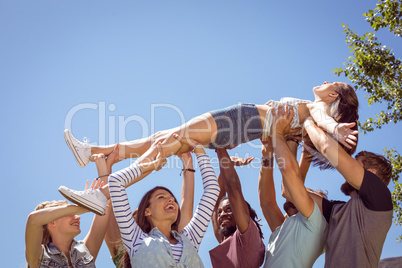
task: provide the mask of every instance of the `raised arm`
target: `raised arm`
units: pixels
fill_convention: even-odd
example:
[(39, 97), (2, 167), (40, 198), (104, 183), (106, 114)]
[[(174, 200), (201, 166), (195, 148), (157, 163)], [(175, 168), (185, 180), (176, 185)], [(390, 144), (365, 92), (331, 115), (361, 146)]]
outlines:
[(109, 183), (110, 197), (112, 201), (113, 209), (120, 231), (122, 239), (130, 258), (132, 258), (137, 249), (142, 244), (138, 241), (144, 238), (144, 233), (141, 229), (135, 222), (133, 218), (125, 187), (137, 178), (143, 174), (155, 170), (159, 170), (166, 163), (165, 159), (159, 157), (160, 145), (153, 144), (147, 152), (139, 159), (135, 163), (124, 169), (114, 173), (109, 176)]
[(353, 122), (345, 123), (337, 123), (329, 114), (328, 110), (328, 106), (325, 102), (321, 101), (319, 102), (315, 102), (307, 104), (307, 106), (313, 119), (317, 124), (321, 128), (325, 131), (334, 135), (339, 142), (349, 149), (356, 145), (357, 138), (356, 137), (357, 132), (351, 128), (357, 124)]
[(364, 170), (361, 164), (355, 159), (345, 152), (341, 146), (339, 146), (337, 142), (326, 134), (326, 133), (315, 124), (313, 118), (307, 118), (304, 123), (304, 127), (314, 145), (320, 153), (326, 157), (329, 161), (342, 175), (351, 186), (358, 190), (360, 189), (363, 179), (364, 174)]
[(314, 209), (314, 202), (309, 195), (303, 183), (300, 172), (298, 163), (294, 155), (289, 148), (286, 142), (284, 135), (290, 131), (290, 123), (293, 117), (293, 107), (285, 106), (283, 107), (278, 107), (278, 118), (275, 113), (273, 113), (275, 120), (275, 128), (273, 132), (275, 136), (275, 141), (274, 145), (275, 157), (283, 177), (283, 184), (289, 195), (287, 199), (292, 202), (301, 214), (306, 218), (310, 217)]
[(234, 168), (234, 165), (229, 156), (226, 150), (227, 149), (219, 148), (217, 152), (220, 164), (220, 172), (225, 189), (227, 191), (228, 197), (238, 230), (243, 233), (247, 230), (249, 222), (250, 216), (248, 207), (244, 199), (242, 192), (241, 184), (237, 173)]
[[(220, 173), (218, 176), (218, 181), (220, 189), (220, 193), (213, 212), (212, 219), (213, 228), (215, 236), (218, 242), (221, 243), (223, 238), (221, 234), (219, 232), (219, 225), (217, 219), (217, 213), (221, 200), (225, 195), (226, 197), (226, 192), (223, 180), (222, 178), (223, 174)], [(232, 156), (230, 158), (233, 163), (234, 166), (240, 166), (247, 165), (253, 161), (255, 157), (248, 157), (244, 159), (239, 157)]]
[(63, 206), (51, 207), (38, 210), (31, 212), (28, 217), (26, 226), (25, 237), (25, 253), (27, 262), (29, 267), (37, 267), (39, 263), (39, 258), (41, 254), (42, 248), (43, 226), (63, 217), (83, 214), (90, 211), (86, 209), (77, 205), (65, 205)]
[(181, 193), (180, 208), (181, 216), (179, 226), (178, 228), (179, 232), (189, 223), (193, 215), (194, 197), (194, 174), (193, 159), (190, 152), (179, 155), (179, 157), (183, 164), (182, 175), (183, 173), (183, 180)]
[(262, 211), (267, 222), (272, 232), (279, 226), (284, 222), (285, 218), (283, 214), (277, 204), (276, 199), (275, 187), (273, 177), (274, 155), (272, 143), (270, 136), (267, 141), (262, 141), (262, 161), (260, 171), (258, 187), (259, 200)]
[[(110, 252), (111, 257), (114, 258), (118, 252), (121, 244), (122, 240), (119, 228), (112, 208), (112, 203), (110, 198), (108, 201), (108, 208), (106, 212), (106, 215), (109, 219), (106, 231), (104, 238), (106, 244)], [(109, 154), (105, 161), (99, 164), (93, 159), (97, 165), (98, 173), (100, 177), (103, 174), (111, 174), (113, 164), (118, 162), (122, 159), (117, 159), (119, 154), (119, 144), (117, 144), (113, 152)], [(151, 172), (147, 172), (136, 178), (129, 183), (125, 186), (126, 188), (139, 181), (146, 177)], [(106, 182), (107, 184), (107, 180), (108, 176), (106, 176)], [(105, 177), (101, 177), (103, 180)]]
[[(112, 207), (108, 206), (106, 210), (106, 215), (102, 216), (96, 215), (94, 217), (90, 228), (86, 236), (83, 241), (86, 246), (93, 257), (96, 259), (102, 244), (108, 226), (110, 215), (112, 212)], [(106, 160), (104, 155), (102, 154), (93, 155), (93, 159), (95, 162), (97, 167), (98, 175), (101, 181), (107, 184), (107, 180), (108, 176), (111, 172), (111, 165), (106, 162), (111, 162), (117, 154), (114, 152), (108, 156), (108, 160)]]
[(193, 150), (197, 157), (197, 160), (202, 178), (203, 187), (204, 191), (200, 201), (197, 206), (197, 208), (189, 224), (184, 228), (182, 232), (187, 236), (196, 248), (198, 250), (200, 244), (206, 231), (213, 212), (213, 210), (219, 194), (219, 187), (215, 173), (210, 162), (209, 157), (205, 153), (204, 149), (199, 145), (192, 145)]
[(225, 186), (224, 185), (221, 174), (219, 174), (217, 179), (220, 188), (220, 192), (216, 203), (213, 211), (212, 218), (212, 222), (214, 233), (215, 236), (218, 242), (221, 243), (223, 239), (222, 235), (220, 234), (219, 233), (219, 225), (217, 219), (217, 213), (219, 205), (222, 199), (226, 194)]
[(311, 162), (310, 158), (310, 154), (307, 149), (303, 146), (301, 156), (299, 163), (299, 166), (301, 178), (303, 183), (305, 183), (306, 176), (308, 172)]

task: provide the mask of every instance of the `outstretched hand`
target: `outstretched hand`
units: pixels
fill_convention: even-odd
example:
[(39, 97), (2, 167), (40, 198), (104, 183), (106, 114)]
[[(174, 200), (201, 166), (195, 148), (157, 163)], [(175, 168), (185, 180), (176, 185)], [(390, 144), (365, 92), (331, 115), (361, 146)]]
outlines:
[(275, 122), (272, 126), (274, 128), (272, 133), (277, 133), (275, 134), (282, 135), (293, 134), (299, 131), (300, 129), (301, 128), (292, 129), (290, 128), (290, 124), (293, 118), (294, 114), (293, 107), (287, 105), (281, 106), (283, 105), (279, 105), (277, 109), (273, 108), (272, 109), (271, 111)]
[(154, 160), (148, 163), (151, 164), (154, 166), (154, 170), (157, 171), (161, 169), (167, 162), (166, 158), (163, 157), (162, 152), (162, 147), (161, 143), (158, 143), (156, 146), (157, 154), (155, 160)]
[(86, 182), (85, 190), (91, 189), (92, 190), (99, 189), (104, 186), (104, 182), (100, 180), (96, 179), (95, 178), (92, 182), (91, 186), (88, 189), (89, 183), (88, 179)]
[(230, 158), (234, 165), (235, 166), (241, 166), (250, 164), (255, 158), (256, 157), (239, 158), (241, 157), (231, 156)]
[(357, 137), (355, 136), (359, 133), (358, 130), (352, 130), (352, 128), (357, 124), (355, 122), (351, 123), (339, 123), (335, 128), (333, 133), (336, 139), (347, 148), (351, 150), (352, 146), (356, 146)]
[(181, 143), (181, 147), (179, 149), (176, 153), (176, 155), (181, 155), (183, 154), (191, 151), (191, 147), (196, 144), (198, 143), (198, 142), (189, 138), (185, 138), (175, 133), (176, 134), (173, 134), (174, 139), (175, 139)]
[(119, 156), (119, 148), (120, 144), (118, 142), (114, 148), (113, 152), (106, 156), (102, 153), (98, 154), (95, 154), (91, 155), (90, 160), (91, 162), (95, 162), (98, 166), (99, 162), (105, 160), (108, 167), (111, 171), (111, 168), (114, 164), (123, 160), (125, 159)]

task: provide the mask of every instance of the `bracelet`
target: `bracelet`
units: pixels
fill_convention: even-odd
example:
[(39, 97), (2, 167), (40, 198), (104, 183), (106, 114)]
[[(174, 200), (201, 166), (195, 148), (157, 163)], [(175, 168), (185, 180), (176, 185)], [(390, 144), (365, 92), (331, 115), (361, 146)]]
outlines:
[(186, 171), (193, 172), (194, 174), (195, 170), (193, 169), (187, 169), (183, 168), (180, 173), (179, 176), (180, 176), (186, 172)]
[(103, 177), (109, 176), (111, 174), (104, 174), (106, 175), (102, 175), (94, 179), (96, 179), (97, 180)]
[(299, 145), (299, 141), (297, 139), (290, 136), (286, 138), (286, 141), (292, 141), (296, 143), (298, 145)]
[(191, 147), (191, 151), (195, 153), (195, 151), (196, 147), (201, 143), (197, 142), (192, 146)]
[(262, 157), (261, 165), (264, 167), (268, 167), (271, 168), (273, 167), (274, 159), (273, 157)]

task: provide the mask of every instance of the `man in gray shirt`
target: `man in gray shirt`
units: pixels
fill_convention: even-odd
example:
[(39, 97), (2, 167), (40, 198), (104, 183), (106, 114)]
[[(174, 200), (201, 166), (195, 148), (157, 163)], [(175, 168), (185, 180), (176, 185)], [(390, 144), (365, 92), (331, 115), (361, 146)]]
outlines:
[(357, 154), (355, 160), (340, 147), (338, 143), (317, 126), (311, 118), (304, 122), (304, 127), (314, 145), (331, 163), (347, 181), (341, 187), (341, 191), (352, 198), (348, 201), (329, 201), (315, 196), (315, 202), (321, 206), (324, 216), (329, 224), (329, 228), (326, 248), (325, 267), (378, 267), (383, 245), (388, 231), (392, 223), (393, 206), (390, 192), (387, 186), (389, 184), (392, 172), (392, 166), (383, 156), (364, 151)]

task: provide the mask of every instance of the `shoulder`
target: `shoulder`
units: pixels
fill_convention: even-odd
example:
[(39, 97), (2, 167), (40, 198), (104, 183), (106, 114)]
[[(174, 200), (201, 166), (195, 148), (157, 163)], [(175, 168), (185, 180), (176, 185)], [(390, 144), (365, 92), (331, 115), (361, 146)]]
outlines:
[(315, 201), (314, 204), (314, 208), (312, 214), (307, 218), (305, 217), (299, 213), (298, 212), (299, 217), (303, 218), (304, 221), (307, 226), (310, 226), (310, 228), (320, 230), (324, 230), (328, 224), (321, 211), (317, 203)]
[(376, 211), (385, 211), (393, 209), (392, 199), (390, 191), (383, 181), (377, 176), (371, 172), (365, 169), (364, 171), (364, 175), (361, 187), (358, 193), (362, 200), (366, 208)]
[(330, 219), (332, 211), (335, 205), (343, 205), (347, 202), (335, 200), (328, 200), (324, 198), (322, 200), (322, 211), (323, 215), (328, 223)]

